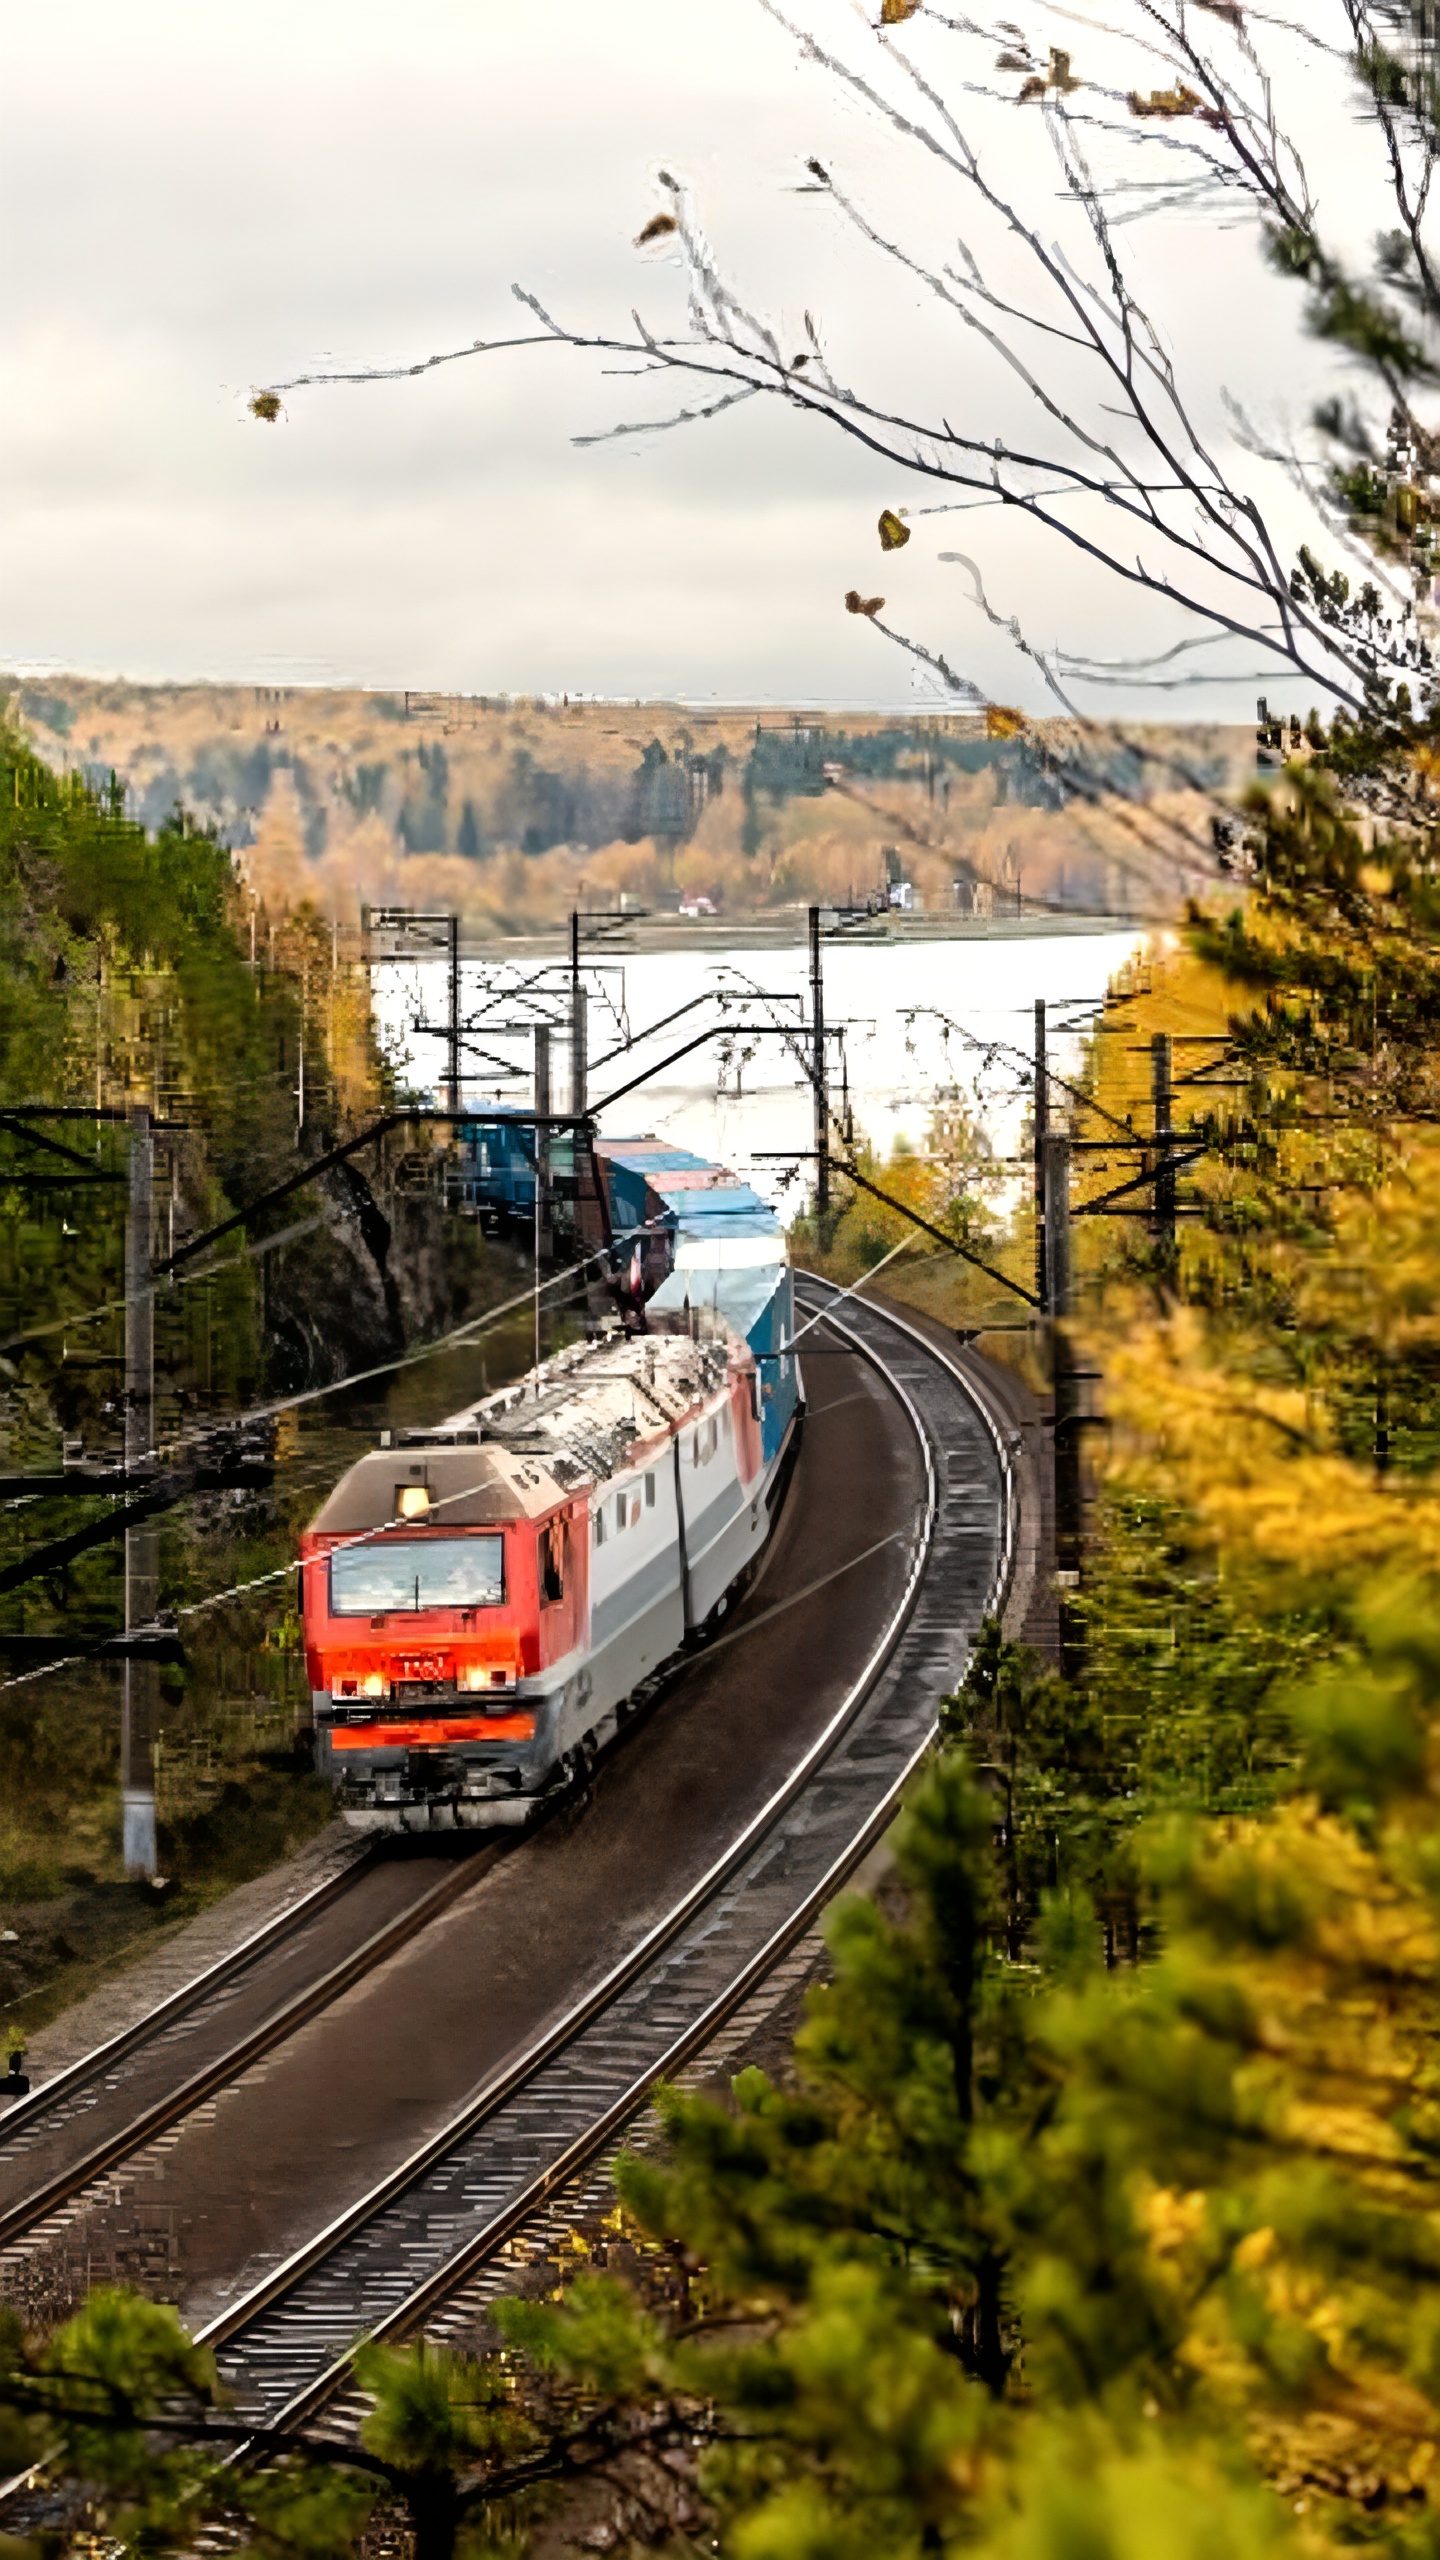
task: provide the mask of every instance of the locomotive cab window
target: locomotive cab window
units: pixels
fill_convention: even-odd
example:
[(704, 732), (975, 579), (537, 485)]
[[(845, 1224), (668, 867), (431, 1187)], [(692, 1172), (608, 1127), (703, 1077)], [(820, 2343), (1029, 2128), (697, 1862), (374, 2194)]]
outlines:
[(329, 1559), (330, 1604), (332, 1616), (353, 1616), (497, 1606), (504, 1602), (503, 1536), (489, 1534), (416, 1540), (380, 1539), (335, 1549)]

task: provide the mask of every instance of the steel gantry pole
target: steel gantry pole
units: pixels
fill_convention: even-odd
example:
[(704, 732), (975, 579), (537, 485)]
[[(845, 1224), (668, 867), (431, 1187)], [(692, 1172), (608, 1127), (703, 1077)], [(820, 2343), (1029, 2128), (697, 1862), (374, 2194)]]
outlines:
[(1063, 1129), (1046, 1133), (1043, 1163), (1043, 1203), (1046, 1246), (1046, 1275), (1048, 1283), (1048, 1313), (1062, 1320), (1070, 1311), (1071, 1285), (1070, 1220), (1070, 1138)]
[(550, 1195), (551, 1037), (549, 1025), (534, 1025), (534, 1356), (537, 1384), (542, 1354), (542, 1266), (549, 1267), (553, 1260)]
[(1034, 1000), (1034, 1070), (1033, 1137), (1035, 1222), (1035, 1292), (1040, 1309), (1046, 1310), (1049, 1303), (1046, 1250), (1046, 1150), (1048, 1134), (1048, 1075), (1046, 1005), (1044, 998)]
[(460, 1071), (461, 1021), (460, 919), (457, 912), (446, 916), (448, 977), (446, 1097), (448, 1110), (458, 1111), (460, 1107), (461, 1077)]
[[(130, 1116), (129, 1181), (125, 1243), (125, 1384), (124, 1451), (127, 1477), (154, 1463), (154, 1345), (152, 1261), (154, 1182), (154, 1134), (150, 1108), (136, 1105)], [(121, 1775), (124, 1867), (127, 1874), (154, 1876), (157, 1862), (153, 1750), (159, 1673), (156, 1661), (126, 1657), (123, 1669)], [(149, 1521), (125, 1531), (125, 1620), (127, 1633), (154, 1622), (158, 1608), (158, 1527)]]
[(534, 1028), (535, 1256), (537, 1299), (537, 1337), (538, 1341), (539, 1274), (542, 1264), (548, 1267), (553, 1260), (553, 1245), (551, 1204), (551, 1134), (549, 1124), (552, 1115), (551, 1026), (537, 1023)]
[(1056, 1577), (1059, 1594), (1059, 1640), (1061, 1668), (1073, 1672), (1080, 1658), (1081, 1630), (1069, 1596), (1080, 1584), (1084, 1538), (1084, 1502), (1080, 1382), (1067, 1322), (1072, 1300), (1070, 1177), (1071, 1140), (1065, 1130), (1048, 1129), (1044, 1149), (1044, 1225), (1053, 1393), (1054, 1520)]
[(829, 1117), (826, 1081), (825, 1032), (821, 911), (817, 905), (809, 908), (809, 967), (811, 1003), (813, 1114), (816, 1185), (815, 1199), (817, 1222), (822, 1225), (830, 1209), (829, 1164)]
[(573, 910), (570, 919), (570, 1113), (577, 1121), (585, 1116), (588, 1107), (587, 1012), (587, 992), (580, 979), (580, 914)]
[(1161, 1267), (1162, 1285), (1168, 1284), (1174, 1262), (1176, 1238), (1176, 1168), (1174, 1159), (1172, 1106), (1173, 1086), (1172, 1047), (1170, 1035), (1157, 1031), (1151, 1040), (1153, 1128), (1155, 1150), (1153, 1224)]

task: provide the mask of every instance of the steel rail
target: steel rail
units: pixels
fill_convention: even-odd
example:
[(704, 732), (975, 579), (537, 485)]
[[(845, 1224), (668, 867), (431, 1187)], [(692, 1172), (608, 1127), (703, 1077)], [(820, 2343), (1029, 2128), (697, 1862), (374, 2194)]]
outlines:
[(427, 1894), (383, 1925), (320, 1976), (289, 1997), (252, 2028), (42, 2186), (0, 2212), (0, 2249), (19, 2239), (110, 2170), (180, 2120), (410, 1941), (493, 1865), (500, 1850), (491, 1846), (456, 1864)]
[[(764, 1805), (711, 1866), (605, 1977), (527, 2050), (482, 2087), (462, 2111), (374, 2187), (259, 2282), (250, 2293), (198, 2333), (198, 2342), (216, 2347), (238, 2333), (258, 2314), (284, 2298), (296, 2281), (330, 2257), (336, 2246), (369, 2224), (385, 2206), (411, 2192), (420, 2178), (533, 2080), (540, 2066), (566, 2052), (586, 2027), (613, 2006), (618, 1994), (644, 1975), (688, 1920), (701, 1912), (802, 1789), (860, 1703), (913, 1597), (928, 1537), (919, 1543), (898, 1611), (834, 1717)], [(926, 1533), (934, 1512), (934, 1474), (927, 1468)]]
[(169, 1995), (141, 2017), (40, 2084), (0, 2113), (0, 2150), (18, 2130), (28, 2129), (63, 2099), (67, 2099), (115, 2066), (120, 2060), (192, 2010), (343, 1895), (362, 1873), (371, 1871), (376, 1861), (375, 1843), (366, 1842), (346, 1865), (281, 1910), (235, 1947)]
[[(617, 2139), (651, 2101), (656, 2087), (698, 2059), (813, 1924), (892, 1822), (897, 1801), (931, 1743), (928, 1736), (829, 1872), (695, 2023), (675, 2040), (659, 2066), (580, 2137), (502, 2214), (370, 2333), (381, 2340), (401, 2340), (424, 2330), (432, 2314), (443, 2309), (452, 2320), (475, 2276), (490, 2266), (493, 2280), (482, 2292), (488, 2301), (502, 2288), (506, 2270), (492, 2266), (501, 2249), (513, 2248), (532, 2224), (547, 2225), (563, 2207), (566, 2190), (577, 2185), (585, 2168), (617, 2147)], [(992, 1597), (999, 1606), (1011, 1588), (1018, 1537), (1018, 1502), (1013, 1455), (1018, 1436), (1003, 1409), (972, 1374), (956, 1366), (939, 1347), (888, 1309), (879, 1311), (953, 1370), (983, 1411), (1001, 1463), (1005, 1508), (1003, 1544)], [(350, 2370), (347, 2357), (281, 2423), (298, 2425), (338, 2392)], [(825, 1321), (847, 1330), (827, 1311)]]
[[(805, 1900), (698, 2017), (634, 2081), (559, 2152), (553, 2161), (460, 2249), (366, 2331), (367, 2340), (403, 2340), (505, 2247), (645, 2105), (658, 2085), (696, 2057), (835, 1895), (893, 1819), (896, 1799), (929, 1747), (929, 1736), (913, 1754), (893, 1788)], [(353, 2347), (266, 2421), (271, 2427), (296, 2428), (322, 2408), (350, 2372)]]
[(200, 2332), (242, 2405), (271, 2425), (296, 2424), (340, 2386), (358, 2335), (396, 2335), (465, 2278), (648, 2097), (656, 2082), (702, 2045), (807, 1926), (891, 1819), (898, 1796), (933, 1738), (939, 1700), (956, 1682), (982, 1617), (1004, 1599), (1015, 1551), (1015, 1483), (1008, 1436), (974, 1377), (901, 1317), (852, 1298), (845, 1320), (824, 1317), (884, 1378), (912, 1430), (925, 1470), (925, 1494), (906, 1586), (857, 1680), (796, 1767), (700, 1880), (594, 1990), (487, 2084), (430, 2140)]
[[(855, 1836), (764, 1947), (755, 1952), (704, 2013), (674, 2040), (660, 2062), (567, 2147), (533, 2184), (369, 2334), (384, 2341), (411, 2336), (488, 2262), (556, 2204), (597, 2152), (604, 2150), (644, 2108), (659, 2085), (696, 2059), (812, 1925), (892, 1822), (898, 1800), (931, 1745), (933, 1727)], [(1002, 1604), (1012, 1582), (1018, 1520), (1011, 1424), (977, 1379), (948, 1360), (938, 1346), (887, 1309), (878, 1311), (955, 1372), (982, 1410), (1000, 1458), (1005, 1505), (1003, 1543), (992, 1598)], [(279, 2424), (296, 2426), (322, 2406), (349, 2372), (348, 2356), (279, 2419)], [(827, 1310), (824, 1320), (841, 1332), (849, 1330)]]
[[(447, 1873), (438, 1885), (216, 2054), (42, 2184), (0, 2210), (0, 2248), (6, 2250), (229, 2083), (404, 1945), (487, 1870), (501, 1850), (493, 1843)], [(73, 2120), (90, 2089), (130, 2057), (140, 2058), (161, 2036), (195, 2016), (210, 2000), (321, 1913), (377, 1862), (376, 1848), (368, 1843), (345, 1868), (305, 1895), (126, 2029), (82, 2057), (0, 2116), (0, 2148), (19, 2137), (26, 2149)]]

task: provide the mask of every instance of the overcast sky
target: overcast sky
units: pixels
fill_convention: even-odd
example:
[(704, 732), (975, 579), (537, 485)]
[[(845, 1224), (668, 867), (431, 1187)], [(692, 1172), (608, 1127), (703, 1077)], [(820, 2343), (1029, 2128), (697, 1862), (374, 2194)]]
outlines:
[[(815, 152), (872, 205), (915, 219), (948, 256), (956, 208), (905, 167), (879, 132), (750, 0), (244, 0), (0, 0), (6, 70), (3, 453), (6, 558), (0, 664), (35, 671), (907, 707), (939, 699), (840, 599), (880, 581), (875, 515), (927, 493), (819, 426), (760, 403), (684, 434), (577, 448), (572, 438), (643, 412), (651, 394), (564, 350), (488, 357), (406, 384), (292, 394), (273, 430), (247, 416), (252, 389), (319, 364), (391, 363), (514, 328), (516, 279), (580, 323), (620, 322), (637, 297), (658, 321), (678, 311), (674, 254), (634, 250), (664, 165), (686, 178), (729, 270), (792, 329), (811, 307), (852, 372), (951, 415), (980, 399), (975, 348), (922, 291), (862, 257), (824, 200), (795, 192)], [(1325, 369), (1300, 335), (1298, 297), (1263, 271), (1249, 233), (1191, 217), (1127, 238), (1158, 297), (1208, 431), (1227, 437), (1221, 386), (1237, 391), (1268, 427), (1303, 415)], [(1005, 615), (1017, 609), (1036, 636), (1117, 651), (1179, 635), (1063, 552), (1042, 551), (989, 513), (960, 528)], [(1044, 698), (937, 553), (957, 532), (942, 518), (883, 572), (900, 617), (1000, 700)], [(1048, 221), (1040, 116), (978, 103), (973, 111), (994, 166), (1027, 185)], [(1233, 688), (1155, 700), (1159, 713), (1243, 714), (1256, 690), (1243, 667)], [(855, 26), (842, 0), (820, 0), (828, 24)]]

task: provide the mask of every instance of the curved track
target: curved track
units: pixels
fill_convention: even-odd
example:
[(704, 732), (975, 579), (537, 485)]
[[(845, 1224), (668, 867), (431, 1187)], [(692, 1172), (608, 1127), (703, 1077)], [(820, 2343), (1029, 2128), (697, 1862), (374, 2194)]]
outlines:
[[(287, 1998), (256, 2015), (258, 1973), (217, 1969), (250, 1987), (246, 2029), (225, 2052), (185, 2043), (184, 2005), (168, 2004), (158, 2037), (110, 2054), (109, 2081), (148, 2060), (156, 2093), (129, 2130), (150, 2147), (5, 2250), (0, 2285), (44, 2315), (47, 2262), (156, 2289), (201, 2322), (246, 2410), (292, 2417), (330, 2390), (357, 2333), (415, 2328), (632, 2115), (652, 2084), (700, 2047), (805, 1928), (885, 1823), (987, 1608), (999, 1604), (1010, 1575), (1017, 1520), (1007, 1432), (966, 1363), (888, 1310), (847, 1300), (807, 1335), (808, 1447), (759, 1580), (725, 1634), (663, 1691), (649, 1719), (601, 1769), (590, 1800), (441, 1878), (419, 1866), (393, 1915), (314, 1977), (325, 1924), (283, 1914), (274, 1934), (313, 1947), (310, 1979), (296, 1954)], [(90, 2170), (104, 2130), (84, 2092), (110, 2083), (96, 2071), (68, 2086), (70, 2170)], [(29, 2104), (25, 2132), (40, 2136), (46, 2099), (68, 2103), (59, 2083)], [(197, 2011), (213, 2023), (227, 1999), (218, 1979)], [(809, 1312), (835, 1294), (802, 1279)]]
[[(897, 1794), (933, 1734), (938, 1701), (957, 1681), (982, 1616), (1003, 1598), (1015, 1538), (1010, 1463), (1004, 1436), (971, 1377), (895, 1316), (852, 1301), (826, 1317), (813, 1349), (856, 1353), (879, 1369), (903, 1407), (922, 1454), (926, 1488), (904, 1588), (871, 1658), (787, 1782), (642, 1945), (503, 2077), (479, 2091), (462, 2116), (204, 2332), (243, 2408), (270, 2424), (294, 2423), (337, 2385), (357, 2334), (402, 2334), (467, 2277), (640, 2105), (651, 2086), (695, 2052), (824, 1905), (890, 1817)], [(813, 1307), (824, 1303), (819, 1283), (804, 1292)]]

